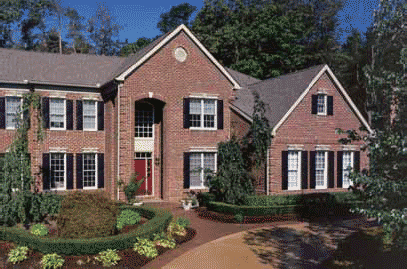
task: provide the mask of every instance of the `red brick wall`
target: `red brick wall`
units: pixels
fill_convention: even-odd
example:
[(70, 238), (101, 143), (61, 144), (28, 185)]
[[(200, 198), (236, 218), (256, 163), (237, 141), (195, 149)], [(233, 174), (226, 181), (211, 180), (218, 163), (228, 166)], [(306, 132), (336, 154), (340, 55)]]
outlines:
[[(324, 74), (316, 83), (305, 97), (278, 130), (272, 141), (269, 153), (270, 155), (269, 164), (270, 184), (269, 189), (271, 193), (293, 193), (325, 191), (341, 191), (345, 189), (312, 190), (292, 191), (282, 190), (282, 161), (281, 152), (287, 150), (287, 145), (292, 144), (298, 144), (303, 145), (305, 151), (314, 151), (316, 145), (330, 145), (330, 151), (335, 151), (335, 187), (337, 183), (336, 174), (337, 176), (337, 156), (336, 152), (342, 150), (342, 145), (338, 143), (338, 139), (347, 136), (335, 134), (335, 129), (340, 128), (344, 130), (353, 129), (358, 130), (361, 125), (361, 123), (344, 99), (339, 90), (335, 87), (333, 82), (327, 74)], [(328, 95), (333, 95), (333, 116), (322, 116), (311, 113), (312, 94), (317, 94), (318, 89), (324, 89)], [(368, 160), (366, 152), (360, 152), (360, 166), (361, 170), (368, 167)], [(354, 144), (359, 146), (362, 142)], [(308, 173), (308, 182), (310, 177)]]
[[(229, 103), (232, 96), (232, 85), (226, 78), (187, 36), (182, 31), (125, 80), (120, 96), (120, 177), (127, 181), (133, 169), (134, 141), (134, 107), (135, 101), (149, 97), (149, 92), (153, 92), (153, 97), (165, 103), (163, 111), (163, 139), (162, 143), (163, 149), (163, 173), (162, 178), (157, 167), (154, 171), (155, 196), (160, 197), (161, 178), (163, 182), (163, 199), (176, 201), (183, 196), (183, 153), (189, 151), (190, 147), (216, 147), (218, 142), (228, 140), (230, 128), (230, 114)], [(198, 131), (183, 128), (183, 98), (187, 97), (194, 93), (203, 93), (217, 95), (224, 101), (224, 129), (212, 131)], [(185, 62), (177, 62), (173, 55), (174, 49), (181, 46), (188, 52), (188, 57)], [(160, 156), (160, 141), (155, 140), (155, 157)], [(157, 126), (156, 131), (161, 127)]]

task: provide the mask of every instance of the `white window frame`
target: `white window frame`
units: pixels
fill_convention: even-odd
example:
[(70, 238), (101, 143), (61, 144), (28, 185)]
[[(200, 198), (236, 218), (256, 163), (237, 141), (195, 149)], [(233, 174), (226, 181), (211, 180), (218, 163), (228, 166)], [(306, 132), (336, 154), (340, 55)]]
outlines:
[[(287, 159), (288, 157), (287, 163), (288, 167), (287, 168), (287, 176), (288, 186), (287, 190), (300, 190), (301, 188), (301, 177), (302, 169), (301, 165), (302, 155), (301, 157), (302, 151), (296, 150), (290, 150), (289, 149)], [(298, 153), (297, 158), (297, 186), (295, 187), (290, 187), (289, 180), (290, 179), (289, 172), (290, 162), (289, 164), (290, 159), (289, 157), (290, 153)]]
[[(317, 115), (322, 115), (326, 116), (327, 114), (327, 94), (323, 93), (318, 93), (317, 98)], [(323, 96), (324, 104), (324, 108), (323, 112), (320, 112), (318, 108), (319, 108), (319, 101), (320, 96)]]
[(353, 182), (349, 179), (349, 175), (347, 175), (348, 179), (348, 184), (345, 184), (345, 174), (347, 171), (348, 167), (346, 167), (345, 168), (343, 159), (344, 161), (343, 155), (344, 157), (345, 153), (349, 153), (350, 155), (350, 164), (351, 170), (348, 172), (350, 172), (353, 170), (354, 166), (354, 152), (352, 151), (343, 151), (342, 160), (342, 187), (345, 188), (349, 188), (349, 186), (353, 185)]
[[(50, 175), (49, 182), (49, 189), (52, 190), (60, 191), (62, 190), (66, 190), (67, 180), (67, 159), (67, 154), (64, 152), (50, 152), (49, 161), (50, 172), (49, 177)], [(51, 163), (52, 159), (52, 154), (63, 154), (64, 156), (64, 186), (61, 188), (54, 188), (50, 187), (52, 186), (51, 181), (52, 181), (51, 174), (52, 167)]]
[[(217, 110), (218, 100), (217, 98), (212, 98), (204, 97), (206, 98), (199, 97), (201, 98), (195, 97), (190, 97), (190, 100), (199, 100), (201, 101), (200, 126), (198, 127), (194, 127), (190, 126), (189, 128), (192, 130), (217, 130), (217, 126), (218, 112)], [(214, 120), (214, 127), (204, 127), (204, 101), (207, 100), (214, 100), (215, 106), (214, 111), (215, 109)], [(187, 114), (192, 115), (189, 110)], [(195, 114), (193, 115), (198, 115), (196, 114)]]
[[(202, 168), (204, 167), (204, 154), (214, 154), (214, 173), (218, 172), (217, 171), (217, 152), (209, 151), (205, 151), (201, 152), (190, 152), (190, 154), (196, 154), (200, 154), (201, 164), (200, 168)], [(191, 181), (189, 189), (208, 189), (208, 186), (204, 186), (205, 180), (204, 170), (202, 169), (201, 169), (200, 174), (201, 182), (201, 186), (191, 186)], [(189, 167), (189, 170), (191, 174), (191, 167)], [(190, 158), (191, 155), (188, 157)]]
[[(56, 98), (57, 97), (53, 97), (49, 99), (49, 122), (50, 130), (66, 130), (66, 121), (67, 115), (66, 103), (66, 99), (60, 97)], [(51, 127), (51, 104), (52, 100), (54, 100), (57, 99), (63, 100), (64, 105), (64, 120), (63, 118), (64, 125), (61, 129), (61, 127)]]
[[(86, 152), (88, 153), (82, 153), (82, 185), (83, 189), (97, 189), (98, 187), (98, 154), (96, 153), (90, 152)], [(85, 187), (84, 184), (85, 180), (84, 175), (85, 169), (85, 160), (84, 155), (88, 155), (87, 154), (96, 156), (95, 157), (95, 186), (91, 187)]]
[[(142, 137), (136, 136), (136, 124), (134, 127), (134, 136), (136, 140), (154, 140), (155, 134), (155, 123), (154, 125), (155, 117), (155, 106), (152, 104), (148, 102), (142, 102), (150, 106), (152, 110), (152, 137)], [(134, 116), (136, 116), (135, 114), (134, 112)]]
[[(5, 112), (6, 120), (5, 119), (6, 125), (6, 129), (9, 130), (13, 130), (17, 129), (13, 126), (7, 126), (7, 116), (9, 113), (7, 111), (7, 99), (10, 98), (20, 98), (20, 111), (23, 105), (23, 98), (20, 96), (6, 96)], [(20, 118), (21, 116), (21, 120), (23, 120), (23, 113), (21, 113)]]
[[(85, 131), (97, 131), (98, 127), (97, 125), (98, 123), (98, 118), (97, 120), (98, 115), (97, 106), (98, 102), (96, 100), (86, 99), (81, 101), (83, 102), (83, 105), (82, 117), (83, 129)], [(84, 106), (85, 102), (94, 102), (95, 112), (95, 127), (93, 128), (85, 128), (85, 123)]]
[[(318, 150), (320, 151), (316, 151), (315, 158), (315, 189), (327, 189), (328, 169), (328, 151)], [(323, 152), (324, 154), (324, 185), (322, 186), (318, 186), (317, 183), (316, 175), (317, 167), (317, 158), (318, 152)]]

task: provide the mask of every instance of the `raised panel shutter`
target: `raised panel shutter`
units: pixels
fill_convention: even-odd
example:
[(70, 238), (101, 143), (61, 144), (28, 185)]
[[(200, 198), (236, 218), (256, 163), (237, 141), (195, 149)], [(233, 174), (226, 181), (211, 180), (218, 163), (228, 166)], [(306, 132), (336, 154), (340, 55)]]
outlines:
[(301, 188), (303, 189), (307, 189), (308, 187), (308, 152), (306, 151), (302, 151), (301, 156), (302, 154), (301, 167)]
[(310, 187), (311, 189), (315, 189), (316, 185), (316, 176), (315, 161), (316, 151), (311, 151), (310, 154)]
[(48, 153), (44, 153), (43, 155), (42, 170), (43, 189), (44, 190), (49, 190), (50, 186), (50, 169), (49, 167), (50, 157)]
[(42, 111), (43, 121), (43, 125), (45, 129), (49, 129), (50, 125), (49, 108), (49, 98), (47, 97), (43, 97), (42, 100)]
[(312, 114), (317, 114), (317, 105), (318, 95), (312, 95)]
[(98, 159), (98, 176), (97, 174), (98, 180), (98, 188), (104, 188), (104, 155), (103, 153), (99, 153), (98, 155), (97, 153)]
[(343, 163), (343, 151), (338, 151), (337, 154), (337, 186), (338, 188), (342, 188), (343, 186), (343, 173), (342, 169)]
[(76, 169), (77, 173), (76, 174), (76, 188), (79, 189), (83, 189), (82, 169), (83, 167), (82, 154), (78, 153), (80, 154), (76, 154)]
[(333, 96), (327, 96), (327, 114), (329, 115), (333, 115)]
[(354, 154), (354, 171), (355, 171), (359, 172), (360, 170), (360, 151), (355, 151)]
[(83, 104), (82, 100), (77, 100), (76, 103), (77, 111), (76, 129), (79, 130), (83, 130)]
[(6, 106), (5, 97), (1, 97), (0, 100), (0, 129), (5, 129), (6, 127)]
[(335, 187), (334, 182), (335, 175), (334, 172), (334, 153), (333, 151), (329, 151), (328, 154), (328, 188), (333, 188)]
[(282, 151), (282, 190), (287, 190), (288, 188), (288, 151)]
[[(23, 111), (23, 116), (24, 122), (27, 121), (27, 127), (30, 128), (30, 109), (29, 105), (26, 109), (26, 110)], [(23, 99), (23, 107), (27, 106), (27, 101), (24, 101)]]
[(184, 128), (189, 128), (189, 117), (190, 119), (189, 112), (189, 98), (184, 98), (183, 105), (184, 110), (183, 115), (183, 120), (184, 122), (183, 121)]
[(73, 100), (66, 100), (66, 114), (67, 130), (73, 130)]
[(223, 129), (223, 100), (218, 100), (217, 103), (217, 129)]
[(190, 154), (189, 152), (185, 152), (184, 155), (184, 189), (188, 189), (190, 186)]
[(67, 162), (67, 173), (66, 180), (67, 178), (66, 188), (69, 189), (73, 189), (73, 154), (69, 153), (66, 158)]
[(104, 130), (104, 102), (102, 101), (98, 101), (97, 104), (97, 115), (98, 121), (97, 119), (98, 125), (98, 130)]

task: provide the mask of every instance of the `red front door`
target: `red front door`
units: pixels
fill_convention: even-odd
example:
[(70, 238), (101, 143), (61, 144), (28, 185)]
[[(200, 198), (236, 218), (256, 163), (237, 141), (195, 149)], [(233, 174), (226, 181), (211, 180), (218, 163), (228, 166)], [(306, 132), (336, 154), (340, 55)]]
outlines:
[(151, 195), (152, 193), (152, 160), (148, 158), (144, 158), (140, 159), (135, 159), (134, 162), (134, 168), (136, 173), (137, 171), (139, 175), (137, 176), (136, 181), (138, 181), (144, 178), (144, 182), (142, 183), (140, 188), (137, 194), (135, 195)]

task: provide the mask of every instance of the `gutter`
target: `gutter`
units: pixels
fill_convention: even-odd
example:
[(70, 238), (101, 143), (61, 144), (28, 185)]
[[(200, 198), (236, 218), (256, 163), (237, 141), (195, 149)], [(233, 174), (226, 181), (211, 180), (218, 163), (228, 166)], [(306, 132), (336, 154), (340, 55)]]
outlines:
[(117, 181), (119, 180), (120, 170), (120, 92), (122, 85), (122, 83), (119, 83), (118, 86), (118, 124), (117, 143), (117, 165), (117, 179), (116, 183), (117, 189), (117, 200), (119, 200), (119, 186), (117, 186)]
[(60, 86), (79, 87), (93, 88), (97, 88), (98, 89), (107, 84), (108, 83), (106, 83), (102, 85), (99, 83), (93, 84), (95, 85), (89, 84), (77, 84), (61, 83), (49, 82), (32, 80), (28, 81), (29, 80), (24, 80), (22, 81), (0, 81), (0, 83), (19, 84), (34, 84), (43, 85)]
[(266, 167), (266, 194), (268, 197), (269, 193), (269, 183), (270, 185), (269, 180), (269, 149), (267, 149)]

